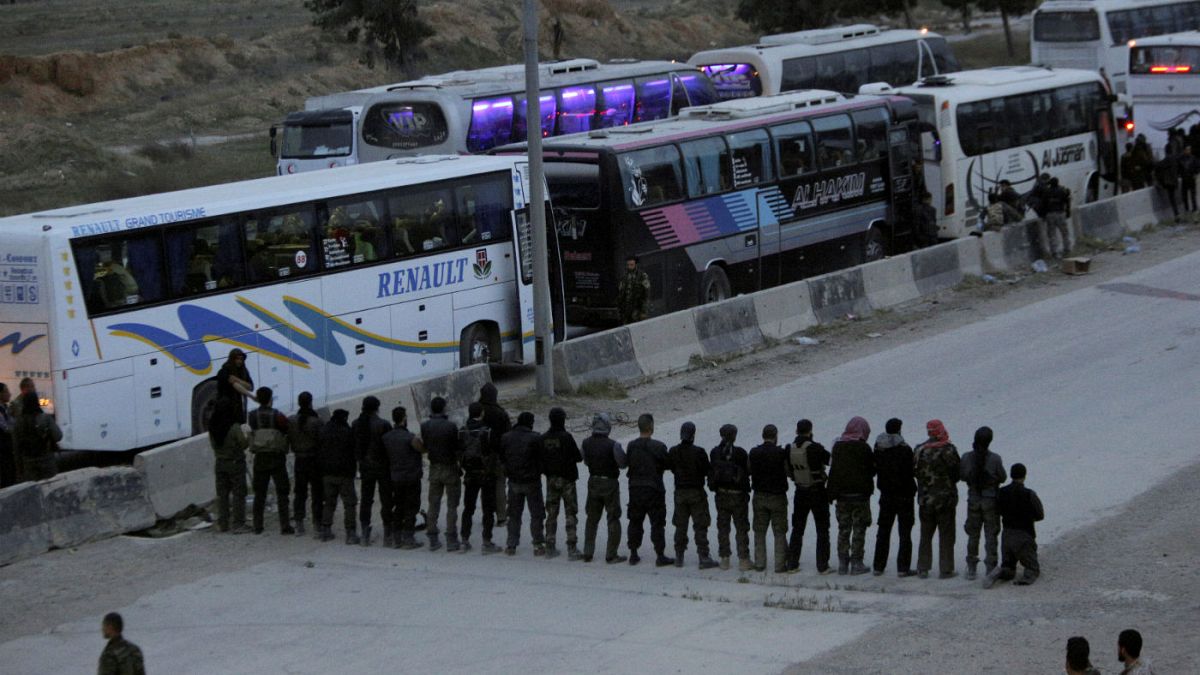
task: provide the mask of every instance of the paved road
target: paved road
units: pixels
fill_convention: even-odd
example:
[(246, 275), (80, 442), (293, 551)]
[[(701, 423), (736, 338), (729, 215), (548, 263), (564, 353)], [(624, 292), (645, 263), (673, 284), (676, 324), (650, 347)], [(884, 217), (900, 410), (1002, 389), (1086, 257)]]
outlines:
[[(359, 672), (387, 667), (408, 671), (642, 672), (654, 670), (773, 672), (855, 639), (879, 622), (982, 593), (964, 580), (942, 582), (865, 577), (818, 577), (812, 572), (810, 540), (805, 546), (804, 573), (786, 578), (721, 572), (605, 566), (536, 561), (526, 547), (516, 559), (368, 550), (310, 543), (264, 563), (207, 576), (149, 593), (120, 609), (156, 672)], [(719, 424), (735, 419), (746, 446), (767, 421), (787, 428), (801, 415), (815, 420), (821, 441), (830, 441), (851, 414), (864, 414), (877, 432), (888, 416), (902, 417), (913, 442), (927, 417), (943, 418), (961, 448), (984, 422), (997, 430), (996, 452), (1030, 467), (1029, 484), (1041, 493), (1050, 518), (1040, 531), (1043, 543), (1112, 512), (1144, 488), (1195, 460), (1194, 439), (1200, 436), (1194, 385), (1200, 365), (1200, 254), (1192, 254), (1098, 287), (1085, 288), (915, 343), (907, 344), (692, 415), (704, 445), (713, 444)], [(97, 614), (65, 617), (53, 631), (0, 643), (0, 662), (12, 673), (78, 671), (91, 668), (100, 647)], [(125, 541), (120, 546), (143, 547), (148, 557), (185, 545), (180, 541)], [(662, 423), (663, 435), (671, 437), (681, 419)], [(767, 599), (812, 611), (765, 607)], [(1063, 562), (1045, 560), (1047, 575)], [(213, 536), (196, 532), (182, 541)]]

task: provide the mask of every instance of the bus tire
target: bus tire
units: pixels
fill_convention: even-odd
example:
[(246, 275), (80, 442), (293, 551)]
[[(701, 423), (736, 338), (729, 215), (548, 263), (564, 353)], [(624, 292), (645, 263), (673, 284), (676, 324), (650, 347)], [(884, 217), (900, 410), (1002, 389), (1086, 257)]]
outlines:
[(466, 367), (482, 363), (486, 364), (491, 362), (494, 357), (493, 346), (494, 342), (491, 330), (483, 323), (474, 323), (467, 327), (463, 332), (460, 342), (460, 367)]
[(880, 228), (872, 226), (864, 236), (863, 245), (863, 262), (871, 262), (883, 259), (887, 255), (886, 244), (886, 238)]
[(1094, 174), (1089, 180), (1086, 190), (1085, 197), (1085, 203), (1092, 203), (1098, 201), (1099, 197), (1099, 178)]
[(717, 265), (712, 265), (705, 272), (702, 278), (700, 288), (700, 304), (705, 304), (722, 301), (732, 296), (730, 283), (724, 269)]
[(215, 379), (210, 379), (200, 384), (194, 388), (192, 396), (192, 435), (204, 434), (208, 429), (208, 424), (214, 411), (217, 395), (217, 383)]

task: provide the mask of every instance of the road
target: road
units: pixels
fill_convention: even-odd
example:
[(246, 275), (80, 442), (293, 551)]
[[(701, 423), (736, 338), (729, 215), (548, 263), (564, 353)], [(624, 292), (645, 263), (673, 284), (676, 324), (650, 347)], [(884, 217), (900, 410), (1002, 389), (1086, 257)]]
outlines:
[[(94, 545), (110, 570), (137, 563), (145, 573), (124, 592), (113, 591), (102, 570), (81, 579), (68, 612), (44, 605), (30, 622), (52, 627), (35, 631), (11, 618), (0, 623), (0, 661), (10, 673), (80, 671), (91, 667), (100, 648), (98, 621), (107, 609), (119, 609), (155, 672), (363, 672), (387, 667), (407, 671), (641, 672), (646, 670), (776, 672), (835, 649), (870, 649), (862, 637), (896, 619), (941, 615), (949, 607), (984, 602), (1014, 589), (986, 592), (961, 579), (943, 582), (885, 577), (820, 577), (812, 570), (812, 541), (805, 542), (804, 572), (791, 577), (695, 570), (693, 556), (684, 570), (534, 560), (527, 544), (516, 558), (414, 553), (318, 544), (308, 539), (225, 537), (199, 532), (159, 541), (124, 538)], [(1053, 557), (1055, 541), (1121, 511), (1140, 491), (1195, 463), (1194, 439), (1200, 436), (1194, 384), (1200, 367), (1200, 254), (1195, 252), (1118, 279), (1111, 279), (724, 402), (719, 391), (686, 418), (698, 424), (700, 443), (712, 446), (719, 424), (734, 420), (747, 447), (766, 422), (787, 430), (801, 415), (815, 420), (819, 440), (829, 442), (852, 414), (864, 415), (878, 432), (888, 417), (902, 417), (910, 441), (919, 441), (924, 420), (943, 419), (963, 451), (978, 424), (996, 429), (995, 452), (1029, 466), (1029, 485), (1041, 494), (1049, 517), (1039, 529), (1046, 585), (1067, 572), (1068, 562)], [(81, 564), (64, 552), (8, 567), (0, 578), (0, 594), (13, 594), (60, 564), (65, 571)], [(1061, 666), (1061, 646), (1057, 643), (1015, 653), (1005, 666), (1018, 672), (1053, 671)], [(888, 672), (932, 672), (929, 666), (887, 662)], [(682, 418), (661, 421), (662, 437), (672, 438)], [(1037, 637), (1040, 626), (1028, 624), (1024, 638)], [(956, 558), (966, 555), (961, 533)], [(1138, 579), (1118, 581), (1135, 588)]]

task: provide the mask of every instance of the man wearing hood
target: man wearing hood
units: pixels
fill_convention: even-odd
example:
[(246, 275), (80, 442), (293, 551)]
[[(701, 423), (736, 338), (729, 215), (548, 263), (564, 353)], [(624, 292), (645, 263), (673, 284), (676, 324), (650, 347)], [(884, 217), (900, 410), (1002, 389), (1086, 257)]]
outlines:
[(729, 570), (731, 554), (730, 537), (731, 521), (735, 530), (736, 542), (740, 571), (750, 571), (753, 567), (749, 551), (749, 529), (750, 476), (747, 451), (736, 445), (738, 430), (734, 424), (724, 424), (719, 431), (721, 440), (719, 445), (711, 450), (709, 485), (715, 496), (720, 564), (721, 569)]
[[(481, 387), (479, 401), (483, 407), (483, 422), (490, 432), (491, 452), (494, 457), (501, 458), (500, 442), (502, 437), (512, 429), (512, 423), (509, 414), (498, 402), (498, 391), (494, 383), (488, 382)], [(495, 480), (495, 491), (496, 527), (505, 527), (507, 510), (506, 491), (507, 487), (506, 482), (505, 469), (502, 462), (497, 462)]]
[(384, 541), (395, 548), (410, 550), (419, 548), (421, 544), (415, 539), (415, 518), (420, 506), (421, 488), (425, 448), (421, 438), (413, 434), (408, 428), (407, 410), (401, 405), (392, 409), (393, 428), (382, 436), (382, 445), (387, 456), (393, 496), (392, 511), (388, 520), (392, 527), (391, 542)]
[(675, 565), (682, 568), (688, 541), (687, 528), (690, 520), (693, 526), (700, 569), (710, 569), (718, 565), (710, 558), (708, 532), (711, 521), (708, 496), (704, 486), (710, 470), (710, 460), (707, 452), (694, 444), (696, 428), (692, 422), (684, 422), (680, 432), (680, 443), (669, 450), (668, 454), (674, 477), (675, 499), (673, 521), (675, 529)]
[(764, 428), (762, 434), (763, 443), (750, 450), (748, 461), (753, 491), (754, 568), (758, 572), (766, 571), (766, 538), (768, 529), (772, 531), (774, 561), (773, 572), (786, 573), (787, 529), (788, 451), (777, 444), (778, 432), (776, 426), (768, 424)]
[(917, 568), (919, 578), (927, 578), (932, 565), (932, 540), (936, 532), (939, 539), (939, 578), (946, 579), (956, 576), (954, 568), (955, 521), (958, 498), (957, 485), (960, 474), (960, 458), (956, 448), (950, 441), (948, 433), (940, 420), (932, 420), (927, 423), (928, 439), (915, 449), (914, 471), (917, 482), (918, 510), (920, 521), (920, 537)]
[(324, 500), (323, 505), (321, 541), (333, 541), (332, 524), (338, 500), (342, 501), (344, 512), (344, 524), (347, 545), (358, 544), (355, 515), (357, 498), (354, 481), (357, 468), (357, 462), (353, 433), (348, 422), (349, 412), (343, 409), (338, 409), (333, 412), (331, 419), (322, 426), (317, 453), (318, 462), (323, 481)]
[(446, 498), (445, 526), (447, 551), (456, 552), (460, 550), (458, 535), (458, 511), (462, 494), (462, 471), (460, 465), (462, 450), (458, 426), (444, 413), (447, 403), (443, 397), (434, 397), (430, 403), (431, 417), (421, 424), (421, 437), (426, 449), (430, 468), (426, 520), (426, 531), (431, 552), (441, 548), (438, 523), (441, 518), (442, 498)]
[(577, 524), (578, 502), (577, 492), (578, 464), (583, 460), (576, 440), (565, 428), (566, 414), (562, 408), (556, 407), (549, 411), (550, 429), (542, 434), (541, 441), (543, 457), (543, 470), (546, 476), (546, 526), (545, 537), (547, 558), (557, 557), (560, 553), (556, 547), (557, 535), (557, 523), (560, 503), (565, 514), (565, 524), (568, 560), (579, 561), (582, 557), (577, 547)]
[(792, 529), (788, 547), (787, 572), (799, 572), (803, 538), (810, 512), (816, 529), (816, 566), (819, 574), (829, 574), (830, 541), (829, 532), (830, 528), (829, 501), (826, 484), (830, 452), (813, 440), (813, 423), (807, 419), (802, 419), (797, 422), (795, 440), (789, 447), (789, 462), (792, 478), (796, 488), (793, 500)]
[(367, 547), (372, 543), (371, 534), (372, 513), (376, 491), (378, 491), (380, 503), (380, 516), (385, 532), (385, 547), (393, 545), (391, 516), (393, 511), (392, 488), (388, 459), (382, 444), (382, 436), (393, 428), (390, 424), (378, 415), (381, 403), (376, 396), (368, 396), (363, 399), (360, 415), (352, 424), (361, 483), (361, 499), (359, 503), (359, 519), (362, 530), (361, 544)]
[(908, 577), (915, 574), (911, 567), (912, 557), (912, 531), (915, 521), (914, 506), (915, 486), (913, 451), (901, 434), (902, 421), (893, 417), (886, 422), (885, 433), (879, 435), (875, 441), (874, 456), (877, 473), (877, 485), (880, 491), (879, 514), (873, 569), (876, 576), (882, 575), (886, 570), (893, 524), (898, 523), (898, 552), (896, 562), (899, 577)]
[(654, 418), (649, 414), (641, 414), (638, 420), (639, 437), (631, 442), (627, 450), (628, 471), (627, 476), (629, 496), (628, 511), (628, 529), (629, 565), (636, 565), (640, 560), (638, 551), (643, 539), (645, 518), (649, 517), (651, 528), (651, 539), (656, 555), (655, 566), (660, 567), (674, 564), (674, 559), (665, 555), (665, 522), (666, 518), (665, 491), (662, 474), (671, 467), (666, 445), (652, 438), (654, 431)]
[(624, 562), (626, 558), (617, 554), (621, 533), (621, 515), (619, 481), (620, 471), (627, 466), (627, 458), (621, 444), (609, 438), (611, 423), (607, 413), (596, 413), (591, 424), (592, 435), (582, 443), (582, 455), (589, 472), (588, 489), (585, 505), (586, 518), (583, 562), (591, 562), (594, 556), (596, 535), (601, 514), (606, 512), (608, 533), (606, 545), (606, 562), (610, 564)]
[(985, 535), (985, 572), (989, 575), (998, 563), (998, 540), (1001, 522), (996, 505), (997, 490), (1008, 479), (1001, 457), (989, 449), (993, 436), (992, 430), (984, 425), (976, 431), (972, 450), (963, 455), (960, 464), (960, 478), (968, 487), (967, 516), (964, 529), (967, 535), (966, 576), (968, 580), (976, 580), (981, 529)]
[(870, 433), (870, 426), (864, 418), (855, 416), (848, 422), (844, 432), (835, 442), (831, 450), (831, 464), (828, 488), (831, 499), (836, 500), (836, 515), (838, 526), (838, 574), (863, 574), (870, 570), (864, 564), (866, 530), (871, 522), (870, 499), (874, 491), (875, 465), (870, 446), (866, 443)]
[(545, 555), (544, 529), (545, 511), (541, 480), (543, 461), (540, 435), (533, 431), (535, 419), (531, 412), (521, 412), (513, 429), (501, 438), (502, 458), (508, 478), (508, 506), (506, 555), (514, 556), (519, 540), (525, 505), (528, 500), (531, 519), (530, 526), (535, 556)]

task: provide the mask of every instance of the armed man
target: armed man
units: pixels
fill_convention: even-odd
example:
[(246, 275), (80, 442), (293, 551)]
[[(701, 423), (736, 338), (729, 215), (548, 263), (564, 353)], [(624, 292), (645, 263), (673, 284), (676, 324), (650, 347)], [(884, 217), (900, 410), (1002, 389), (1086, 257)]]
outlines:
[(626, 272), (618, 284), (617, 304), (620, 321), (622, 325), (633, 323), (647, 318), (647, 308), (651, 284), (648, 275), (639, 269), (636, 257), (631, 256), (626, 259)]

